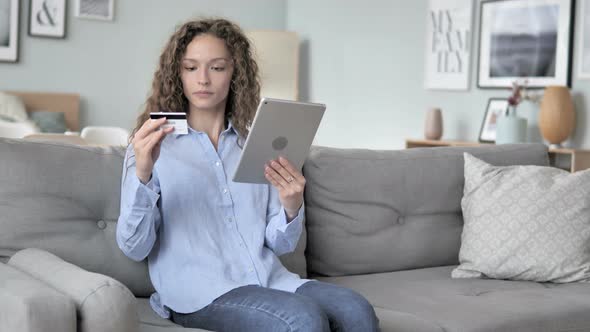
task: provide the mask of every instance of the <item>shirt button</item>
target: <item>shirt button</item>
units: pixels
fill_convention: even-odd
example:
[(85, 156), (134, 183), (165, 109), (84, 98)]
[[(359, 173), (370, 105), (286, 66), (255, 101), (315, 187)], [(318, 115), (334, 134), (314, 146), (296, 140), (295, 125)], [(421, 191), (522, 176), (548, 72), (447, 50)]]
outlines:
[(218, 160), (215, 164), (216, 166), (220, 166), (221, 164)]
[(227, 219), (228, 222), (232, 222), (233, 220), (231, 217)]
[(227, 189), (223, 189), (223, 193), (225, 194), (229, 192), (228, 191)]

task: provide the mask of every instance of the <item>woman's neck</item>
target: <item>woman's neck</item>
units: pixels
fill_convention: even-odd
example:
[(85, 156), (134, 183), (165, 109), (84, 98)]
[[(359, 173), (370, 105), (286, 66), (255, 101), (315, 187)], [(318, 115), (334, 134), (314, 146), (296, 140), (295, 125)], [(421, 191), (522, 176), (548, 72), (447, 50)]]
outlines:
[(224, 110), (201, 110), (191, 107), (188, 116), (188, 125), (195, 130), (206, 133), (216, 149), (217, 149), (220, 134), (225, 128), (225, 114)]

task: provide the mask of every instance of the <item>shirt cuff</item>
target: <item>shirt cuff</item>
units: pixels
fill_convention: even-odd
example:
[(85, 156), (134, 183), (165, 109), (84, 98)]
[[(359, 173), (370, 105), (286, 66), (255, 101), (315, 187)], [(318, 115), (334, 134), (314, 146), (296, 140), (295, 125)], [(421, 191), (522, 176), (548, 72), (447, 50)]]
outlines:
[(278, 229), (280, 231), (288, 234), (294, 232), (296, 232), (298, 228), (302, 225), (302, 222), (304, 218), (305, 212), (305, 204), (303, 203), (299, 210), (298, 214), (294, 219), (287, 223), (287, 215), (285, 210), (283, 206), (281, 206), (280, 217), (281, 218)]
[(132, 188), (135, 188), (135, 198), (133, 203), (133, 207), (143, 209), (153, 209), (157, 203), (159, 196), (160, 189), (155, 183), (153, 176), (148, 183), (144, 184), (140, 181), (136, 174), (132, 174), (131, 177), (132, 184)]

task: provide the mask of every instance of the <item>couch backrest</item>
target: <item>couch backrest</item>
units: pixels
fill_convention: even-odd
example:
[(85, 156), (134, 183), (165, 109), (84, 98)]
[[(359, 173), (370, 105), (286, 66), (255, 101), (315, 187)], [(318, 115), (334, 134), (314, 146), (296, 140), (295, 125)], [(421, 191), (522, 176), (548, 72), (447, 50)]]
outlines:
[(58, 143), (5, 139), (0, 139), (0, 248), (0, 255), (4, 260), (20, 249), (33, 247), (47, 250), (72, 263), (90, 271), (108, 275), (124, 283), (137, 295), (148, 295), (153, 291), (145, 262), (137, 263), (124, 256), (117, 246), (115, 238), (116, 223), (119, 214), (120, 188), (124, 151), (123, 147), (96, 147), (80, 146)]
[(421, 148), (396, 151), (383, 151), (313, 147), (304, 166), (304, 174), (307, 180), (305, 193), (307, 234), (308, 238), (306, 254), (308, 271), (311, 275), (321, 275), (334, 276), (381, 272), (457, 264), (463, 220), (460, 204), (463, 192), (463, 152), (468, 152), (481, 159), (495, 165), (516, 165), (521, 164), (548, 165), (547, 148), (541, 143), (474, 147)]
[[(125, 149), (121, 147), (76, 146), (67, 144), (0, 138), (0, 261), (5, 261), (19, 250), (32, 247), (44, 249), (82, 268), (110, 276), (125, 284), (137, 296), (148, 296), (154, 291), (149, 278), (146, 261), (137, 263), (129, 259), (119, 250), (115, 238), (116, 224), (119, 214), (121, 177)], [(304, 237), (296, 252), (281, 257), (286, 267), (292, 271), (305, 275)]]

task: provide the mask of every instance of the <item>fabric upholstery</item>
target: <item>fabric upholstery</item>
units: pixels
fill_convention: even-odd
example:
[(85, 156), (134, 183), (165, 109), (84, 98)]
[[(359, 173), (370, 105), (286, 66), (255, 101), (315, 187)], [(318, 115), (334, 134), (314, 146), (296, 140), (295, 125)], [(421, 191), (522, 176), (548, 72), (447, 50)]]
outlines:
[(520, 332), (590, 331), (590, 283), (580, 283), (560, 284), (480, 279), (451, 279), (451, 272), (455, 266), (446, 266), (413, 270), (353, 276), (319, 278), (320, 280), (351, 288), (364, 295), (376, 309), (383, 332), (501, 332), (505, 331)]
[(140, 321), (140, 331), (143, 332), (153, 331), (156, 332), (185, 332), (208, 331), (201, 329), (186, 329), (179, 325), (178, 325), (167, 319), (164, 319), (160, 317), (151, 309), (148, 298), (137, 298), (137, 310)]
[(453, 277), (474, 278), (482, 277), (545, 282), (561, 282), (590, 281), (590, 170), (573, 173), (553, 167), (525, 166), (493, 166), (465, 153), (465, 184), (462, 204), (464, 223), (459, 259), (461, 265), (453, 271)]
[(307, 251), (308, 269), (310, 273), (331, 276), (382, 272), (436, 266), (458, 264), (462, 220), (460, 203), (463, 190), (463, 152), (467, 151), (495, 165), (525, 164), (548, 165), (547, 148), (541, 144), (523, 144), (479, 147), (424, 148), (395, 151), (379, 151), (312, 147), (309, 157), (304, 166), (304, 174), (307, 180), (305, 193), (306, 207), (306, 221), (308, 236)]
[(8, 264), (21, 270), (44, 282), (72, 299), (76, 306), (79, 332), (104, 332), (119, 331), (134, 332), (139, 331), (139, 323), (137, 315), (135, 297), (126, 287), (119, 282), (109, 277), (99, 274), (86, 271), (72, 264), (66, 262), (51, 253), (38, 249), (29, 248), (18, 252), (11, 257)]
[(75, 306), (72, 300), (51, 287), (27, 274), (13, 267), (0, 263), (0, 331), (41, 332), (51, 331), (76, 332), (76, 313)]

